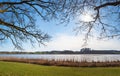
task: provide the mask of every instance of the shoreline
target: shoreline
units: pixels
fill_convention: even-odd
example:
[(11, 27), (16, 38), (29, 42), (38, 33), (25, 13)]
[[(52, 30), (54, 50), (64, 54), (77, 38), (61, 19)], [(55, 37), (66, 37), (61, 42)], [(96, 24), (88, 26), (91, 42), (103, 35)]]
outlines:
[(96, 54), (103, 55), (101, 54), (106, 55), (112, 55), (110, 54), (115, 55), (120, 55), (120, 53), (56, 53), (56, 54), (52, 53), (48, 54), (50, 53), (43, 53), (45, 54), (39, 53), (0, 53), (1, 54), (9, 54), (7, 55), (14, 54), (32, 54), (45, 55), (47, 54), (52, 55), (59, 55), (57, 54), (62, 55), (64, 54), (65, 55), (87, 55), (85, 54), (93, 55), (91, 54), (98, 55)]

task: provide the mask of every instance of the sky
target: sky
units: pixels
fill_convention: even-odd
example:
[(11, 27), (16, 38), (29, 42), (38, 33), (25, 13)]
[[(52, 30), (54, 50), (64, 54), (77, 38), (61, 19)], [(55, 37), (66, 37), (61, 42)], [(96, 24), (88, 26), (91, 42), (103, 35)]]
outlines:
[[(36, 23), (40, 29), (44, 32), (49, 34), (52, 37), (49, 42), (45, 42), (46, 45), (44, 46), (45, 45), (41, 45), (39, 48), (38, 44), (35, 44), (34, 48), (33, 46), (32, 48), (31, 44), (27, 43), (23, 44), (24, 47), (22, 47), (26, 50), (22, 50), (27, 52), (31, 51), (29, 52), (40, 51), (45, 51), (60, 50), (58, 51), (69, 50), (78, 51), (82, 48), (85, 48), (82, 46), (84, 43), (84, 35), (80, 34), (77, 34), (76, 36), (76, 32), (72, 30), (77, 26), (74, 22), (74, 21), (69, 23), (68, 25), (60, 24), (58, 26), (58, 22), (56, 21), (54, 21), (46, 22), (38, 19)], [(88, 45), (86, 46), (85, 47), (93, 49), (102, 50), (120, 50), (120, 45), (119, 47), (120, 40), (115, 39), (105, 40), (99, 40), (96, 38), (90, 38), (88, 41)], [(0, 50), (1, 51), (18, 51), (20, 50), (14, 49), (14, 47), (11, 42), (6, 42), (2, 44), (1, 43)]]
[[(35, 44), (33, 48), (30, 43), (25, 43), (24, 42), (23, 47), (25, 50), (23, 51), (31, 51), (29, 52), (36, 51), (45, 51), (60, 50), (60, 51), (64, 50), (68, 50), (79, 51), (80, 49), (85, 47), (88, 48), (100, 50), (120, 50), (120, 40), (116, 39), (104, 40), (99, 40), (96, 38), (90, 38), (88, 41), (88, 45), (83, 47), (82, 45), (84, 44), (84, 35), (82, 34), (77, 34), (76, 36), (76, 32), (73, 29), (79, 25), (75, 23), (76, 21), (76, 19), (71, 21), (70, 23), (66, 25), (64, 24), (59, 24), (59, 21), (55, 20), (52, 20), (48, 22), (46, 21), (40, 20), (42, 19), (37, 18), (36, 24), (39, 29), (44, 32), (49, 34), (52, 37), (49, 42), (45, 42), (45, 45), (47, 46), (41, 45), (39, 48), (38, 44)], [(20, 50), (14, 49), (14, 48), (13, 44), (9, 41), (5, 41), (7, 42), (3, 42), (0, 46), (0, 51), (18, 51)], [(86, 20), (86, 18), (89, 19), (91, 19), (88, 14), (88, 16), (83, 16), (83, 20), (86, 21), (92, 21), (90, 20)], [(98, 34), (96, 33), (94, 33), (94, 36)]]

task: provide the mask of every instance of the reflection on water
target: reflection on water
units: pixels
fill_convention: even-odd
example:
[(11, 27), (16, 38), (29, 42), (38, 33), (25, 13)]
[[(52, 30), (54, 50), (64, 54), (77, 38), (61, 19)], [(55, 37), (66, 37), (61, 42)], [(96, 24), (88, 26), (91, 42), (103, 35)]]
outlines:
[(113, 61), (120, 61), (120, 56), (118, 53), (117, 55), (115, 54), (116, 55), (110, 54), (71, 54), (73, 55), (69, 54), (66, 55), (62, 54), (0, 54), (0, 57), (14, 57), (21, 58), (36, 59), (45, 59), (49, 60), (64, 61), (76, 61), (81, 62), (82, 61), (93, 62), (91, 61), (98, 62)]

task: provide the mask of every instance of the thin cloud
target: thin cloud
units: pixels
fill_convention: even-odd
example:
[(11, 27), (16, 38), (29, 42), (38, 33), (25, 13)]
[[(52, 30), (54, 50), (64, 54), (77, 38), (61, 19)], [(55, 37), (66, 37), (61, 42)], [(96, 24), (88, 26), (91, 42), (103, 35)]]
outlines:
[[(55, 36), (55, 38), (46, 45), (48, 46), (44, 47), (44, 46), (39, 49), (39, 50), (43, 51), (58, 50), (71, 50), (78, 51), (82, 48), (84, 48), (82, 46), (84, 42), (83, 40), (83, 36), (75, 36), (64, 34), (57, 34), (59, 35)], [(90, 41), (89, 39), (88, 46), (85, 46), (93, 49), (104, 49), (107, 50), (105, 49), (119, 50), (120, 49), (119, 44), (120, 41), (116, 40), (112, 40), (102, 41), (104, 40), (91, 39)]]

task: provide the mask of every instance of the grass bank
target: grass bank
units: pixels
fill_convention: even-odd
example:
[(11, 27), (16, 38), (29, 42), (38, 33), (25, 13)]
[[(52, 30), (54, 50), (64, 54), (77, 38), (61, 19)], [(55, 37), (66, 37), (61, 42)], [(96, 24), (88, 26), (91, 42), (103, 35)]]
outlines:
[(104, 67), (90, 68), (86, 67), (88, 68), (73, 67), (66, 67), (50, 66), (46, 66), (31, 64), (22, 63), (10, 62), (6, 62), (0, 61), (0, 76), (120, 76), (120, 67), (108, 67), (110, 68), (106, 67), (106, 68)]

